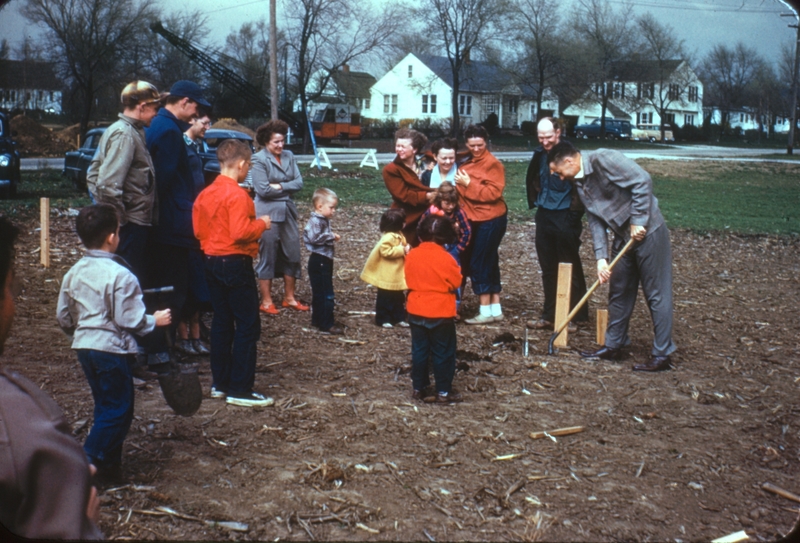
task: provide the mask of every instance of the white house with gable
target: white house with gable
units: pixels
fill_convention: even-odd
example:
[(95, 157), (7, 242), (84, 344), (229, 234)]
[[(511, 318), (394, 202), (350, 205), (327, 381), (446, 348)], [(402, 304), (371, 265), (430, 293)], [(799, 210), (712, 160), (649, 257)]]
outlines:
[[(451, 120), (452, 70), (447, 57), (433, 56), (418, 57), (410, 53), (371, 87), (371, 109), (363, 112), (365, 117), (382, 120), (427, 119), (433, 122), (447, 123)], [(495, 113), (501, 128), (517, 128), (525, 121), (535, 121), (537, 116), (533, 89), (525, 88), (515, 83), (513, 77), (495, 65), (487, 62), (466, 60), (462, 69), (458, 102), (458, 113), (462, 125), (485, 121), (490, 114)], [(545, 92), (546, 100), (542, 105), (543, 113), (549, 115), (558, 114), (558, 101), (554, 94)]]

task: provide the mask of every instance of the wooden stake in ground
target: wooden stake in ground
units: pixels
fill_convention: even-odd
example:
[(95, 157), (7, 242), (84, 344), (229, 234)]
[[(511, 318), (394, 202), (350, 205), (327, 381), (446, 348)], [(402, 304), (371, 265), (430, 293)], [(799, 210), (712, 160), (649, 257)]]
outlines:
[(598, 309), (597, 311), (596, 324), (597, 322), (596, 335), (596, 341), (598, 345), (603, 346), (605, 345), (605, 334), (607, 326), (608, 320), (608, 310), (604, 309)]
[(40, 198), (40, 205), (40, 258), (41, 264), (45, 267), (50, 267), (50, 229), (49, 231), (50, 205), (49, 198)]
[[(569, 309), (571, 293), (571, 282), (572, 264), (568, 263), (560, 263), (558, 272), (557, 293), (556, 299), (555, 320), (554, 322), (559, 323), (563, 322), (569, 314)], [(561, 333), (560, 333), (553, 344), (557, 347), (566, 347), (568, 342), (568, 327), (565, 326)]]
[(582, 432), (584, 431), (584, 426), (577, 426), (575, 427), (561, 428), (549, 431), (530, 432), (530, 437), (533, 439), (539, 439), (550, 436), (564, 436)]

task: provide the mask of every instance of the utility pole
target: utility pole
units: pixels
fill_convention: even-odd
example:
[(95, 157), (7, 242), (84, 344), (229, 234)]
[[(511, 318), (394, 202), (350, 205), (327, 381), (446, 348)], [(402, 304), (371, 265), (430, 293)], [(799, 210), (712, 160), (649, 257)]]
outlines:
[(276, 10), (276, 0), (270, 0), (270, 33), (269, 38), (270, 42), (269, 46), (270, 50), (270, 88), (271, 118), (273, 120), (278, 119), (278, 90), (277, 35)]
[(792, 97), (790, 106), (791, 108), (791, 123), (789, 129), (787, 148), (787, 154), (792, 156), (796, 131), (797, 119), (798, 78), (798, 72), (800, 69), (800, 17), (795, 9), (782, 0), (778, 0), (792, 10), (792, 14), (781, 14), (781, 16), (794, 16), (796, 20), (796, 24), (788, 27), (797, 29), (794, 64), (792, 80)]

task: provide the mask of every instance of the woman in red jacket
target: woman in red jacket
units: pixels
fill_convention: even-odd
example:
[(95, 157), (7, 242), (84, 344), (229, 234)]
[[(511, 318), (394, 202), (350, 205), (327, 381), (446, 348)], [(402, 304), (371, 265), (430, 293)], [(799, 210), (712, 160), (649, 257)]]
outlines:
[(402, 232), (408, 243), (413, 246), (417, 246), (416, 231), (417, 223), (424, 212), (432, 202), (435, 192), (421, 182), (420, 178), (422, 171), (415, 159), (427, 142), (425, 135), (412, 129), (402, 128), (395, 133), (395, 144), (396, 156), (393, 162), (387, 165), (382, 172), (384, 182), (393, 200), (392, 207), (403, 209), (406, 214), (406, 221)]
[[(456, 260), (444, 249), (444, 245), (455, 241), (456, 235), (450, 219), (436, 215), (428, 215), (421, 222), (419, 232), (421, 244), (409, 252), (405, 261), (405, 277), (408, 288), (407, 309), (412, 341), (412, 372), (413, 398), (430, 403), (451, 403), (461, 401), (461, 395), (452, 388), (456, 362), (456, 334), (454, 318), (456, 314), (456, 291), (461, 284), (462, 277)], [(429, 394), (430, 381), (428, 371), (429, 360), (432, 364), (437, 394)]]
[(465, 274), (470, 276), (473, 290), (480, 300), (480, 313), (473, 318), (465, 320), (466, 324), (485, 324), (503, 320), (500, 302), (501, 286), (498, 249), (507, 228), (507, 207), (503, 198), (505, 183), (504, 166), (487, 149), (488, 132), (482, 126), (470, 125), (463, 131), (471, 155), (466, 162), (460, 164), (455, 179), (460, 198), (460, 204), (468, 217), (472, 230), (472, 236), (466, 250), (462, 254), (462, 264), (465, 268)]

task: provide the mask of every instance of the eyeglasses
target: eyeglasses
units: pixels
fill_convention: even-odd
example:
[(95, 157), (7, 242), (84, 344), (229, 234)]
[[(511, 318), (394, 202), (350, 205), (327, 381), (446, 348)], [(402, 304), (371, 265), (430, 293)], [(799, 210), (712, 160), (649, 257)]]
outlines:
[(198, 121), (200, 120), (196, 121), (203, 126), (207, 128), (210, 128), (212, 124), (210, 120), (206, 121)]

